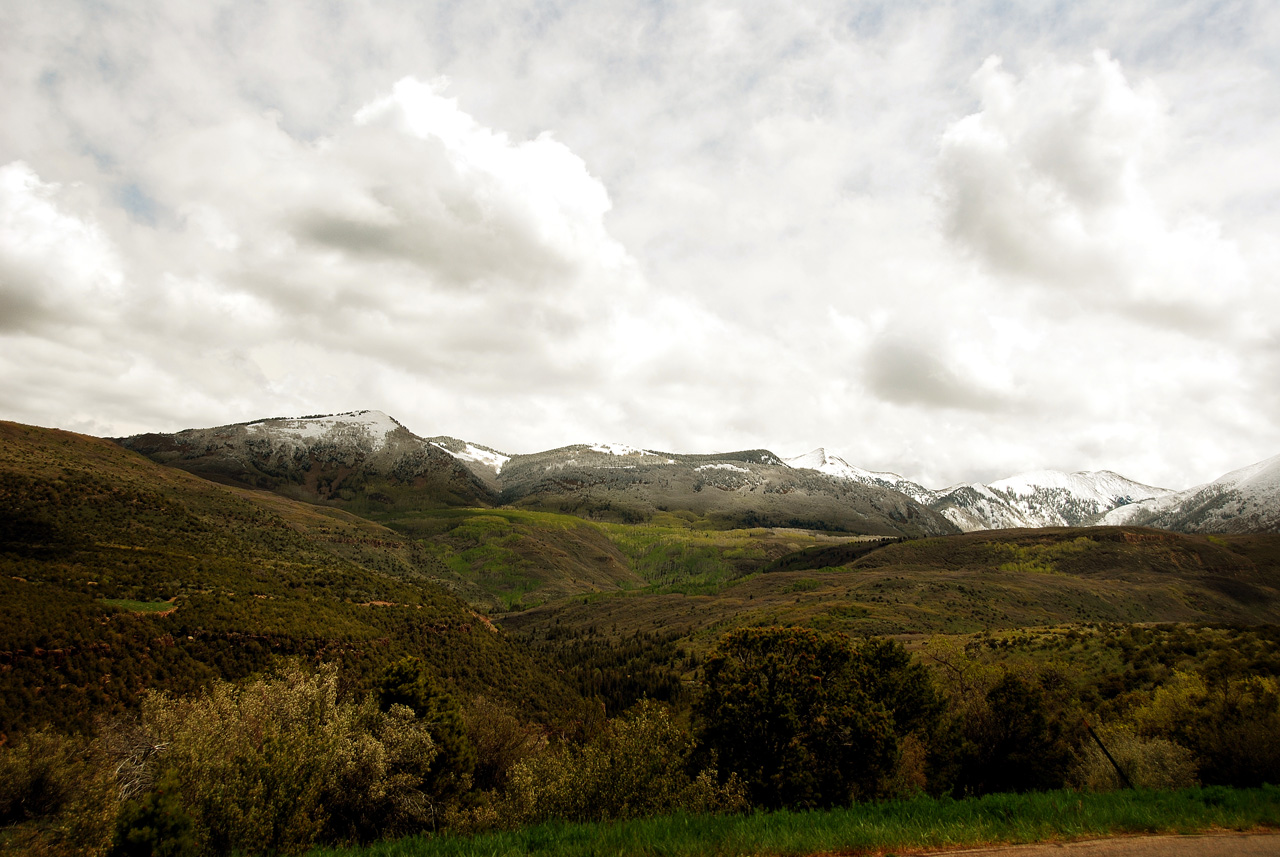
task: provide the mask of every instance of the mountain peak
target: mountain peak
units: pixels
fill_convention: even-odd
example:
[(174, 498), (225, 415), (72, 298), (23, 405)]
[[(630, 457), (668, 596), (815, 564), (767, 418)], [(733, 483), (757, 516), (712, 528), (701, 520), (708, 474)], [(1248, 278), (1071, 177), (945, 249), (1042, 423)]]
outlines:
[(824, 447), (819, 447), (811, 451), (802, 455), (783, 459), (786, 464), (793, 468), (821, 470), (823, 466), (829, 462)]
[(336, 414), (312, 415), (294, 418), (271, 418), (245, 424), (245, 428), (252, 433), (268, 433), (298, 441), (350, 439), (367, 439), (375, 453), (386, 445), (386, 436), (405, 427), (396, 420), (379, 410), (361, 410)]

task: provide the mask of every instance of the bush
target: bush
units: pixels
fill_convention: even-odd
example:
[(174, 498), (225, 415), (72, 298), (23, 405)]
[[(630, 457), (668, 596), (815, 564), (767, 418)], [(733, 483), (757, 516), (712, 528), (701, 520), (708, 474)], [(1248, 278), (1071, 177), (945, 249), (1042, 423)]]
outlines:
[(83, 766), (84, 740), (62, 735), (47, 728), (24, 736), (12, 746), (0, 749), (0, 825), (8, 825), (58, 813), (74, 795)]
[(524, 823), (554, 818), (577, 821), (634, 818), (683, 812), (696, 813), (745, 809), (743, 787), (733, 778), (721, 786), (713, 768), (693, 772), (694, 740), (672, 720), (669, 711), (658, 703), (642, 702), (629, 714), (610, 722), (602, 734), (584, 746), (552, 749), (516, 765), (511, 772), (506, 804), (509, 821)]
[(1273, 677), (1249, 676), (1217, 676), (1210, 680), (1194, 673), (1176, 672), (1170, 682), (1158, 689), (1150, 702), (1134, 713), (1139, 732), (1146, 736), (1168, 738), (1188, 748), (1195, 755), (1200, 779), (1206, 784), (1251, 787), (1265, 783), (1280, 784), (1280, 683)]
[(262, 679), (241, 687), (221, 682), (202, 695), (178, 700), (159, 693), (143, 702), (143, 725), (163, 752), (156, 757), (158, 766), (175, 776), (182, 805), (195, 817), (197, 835), (205, 848), (221, 854), (235, 850), (260, 853), (301, 851), (317, 842), (360, 840), (417, 829), (431, 821), (432, 808), (419, 787), (436, 751), (425, 724), (406, 707), (395, 705), (383, 713), (371, 697), (360, 704), (338, 703), (336, 669), (326, 666), (311, 674), (294, 665), (275, 678)]
[[(1191, 751), (1172, 741), (1161, 738), (1142, 738), (1127, 728), (1098, 729), (1100, 738), (1133, 787), (1158, 790), (1175, 790), (1197, 785), (1195, 757)], [(1098, 792), (1118, 790), (1125, 785), (1098, 745), (1090, 739), (1081, 747), (1067, 780), (1075, 788)]]
[(171, 772), (156, 788), (149, 792), (139, 801), (130, 801), (123, 806), (117, 819), (113, 844), (106, 857), (196, 857), (201, 852), (195, 834), (195, 820), (179, 802), (175, 777)]
[(846, 637), (799, 628), (755, 628), (737, 630), (726, 636), (706, 665), (704, 692), (695, 709), (700, 739), (728, 771), (741, 777), (754, 805), (768, 807), (817, 807), (848, 804), (856, 796), (874, 796), (899, 755), (890, 712), (863, 689), (873, 681)]
[(475, 751), (474, 785), (479, 790), (500, 790), (506, 787), (512, 769), (547, 743), (540, 731), (526, 724), (504, 708), (484, 697), (476, 697), (463, 713), (463, 720), (468, 738)]
[(109, 842), (116, 800), (112, 782), (93, 744), (83, 736), (67, 736), (46, 728), (21, 736), (11, 745), (0, 747), (0, 829), (4, 830), (0, 845), (22, 854), (76, 854), (100, 849)]
[(476, 759), (475, 749), (468, 736), (460, 707), (455, 698), (446, 691), (419, 658), (407, 657), (386, 668), (377, 679), (376, 688), (379, 704), (384, 712), (394, 705), (408, 706), (427, 727), (436, 747), (436, 754), (424, 777), (423, 790), (436, 801), (447, 801), (471, 789)]

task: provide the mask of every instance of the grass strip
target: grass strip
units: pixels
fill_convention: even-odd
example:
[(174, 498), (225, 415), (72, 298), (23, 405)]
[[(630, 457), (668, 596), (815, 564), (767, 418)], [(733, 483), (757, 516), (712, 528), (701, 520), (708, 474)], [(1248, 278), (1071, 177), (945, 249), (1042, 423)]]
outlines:
[(494, 832), (468, 837), (452, 835), (418, 836), (356, 848), (314, 850), (311, 857), (514, 857), (521, 854), (554, 857), (605, 857), (612, 855), (651, 855), (661, 857), (733, 857), (737, 855), (806, 855), (826, 853), (889, 853), (900, 850), (1056, 841), (1107, 835), (1173, 833), (1280, 828), (1280, 786), (1249, 789), (1208, 787), (1169, 792), (1134, 790), (1095, 794), (1066, 791), (1015, 795), (1007, 794), (960, 800), (923, 797), (823, 811), (779, 811), (737, 816), (673, 816), (629, 821), (576, 824), (555, 821), (505, 832)]
[(143, 601), (127, 599), (120, 599), (104, 598), (99, 600), (106, 605), (120, 608), (134, 612), (143, 613), (162, 613), (174, 610), (176, 606), (173, 601)]

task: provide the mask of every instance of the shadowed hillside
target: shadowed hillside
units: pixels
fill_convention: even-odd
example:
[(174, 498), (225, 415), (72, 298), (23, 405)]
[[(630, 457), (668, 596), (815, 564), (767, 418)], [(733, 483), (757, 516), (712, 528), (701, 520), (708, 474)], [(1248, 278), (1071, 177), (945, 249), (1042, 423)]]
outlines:
[(573, 717), (576, 694), (433, 581), (449, 572), (431, 553), (387, 528), (334, 509), (312, 506), (269, 494), (226, 487), (152, 462), (113, 443), (66, 432), (0, 423), (0, 600), (5, 621), (0, 629), (0, 733), (42, 720), (85, 728), (91, 715), (130, 709), (146, 688), (188, 691), (217, 677), (237, 678), (264, 667), (280, 654), (335, 661), (357, 688), (389, 661), (410, 654), (422, 657), (458, 691), (498, 693), (537, 717)]

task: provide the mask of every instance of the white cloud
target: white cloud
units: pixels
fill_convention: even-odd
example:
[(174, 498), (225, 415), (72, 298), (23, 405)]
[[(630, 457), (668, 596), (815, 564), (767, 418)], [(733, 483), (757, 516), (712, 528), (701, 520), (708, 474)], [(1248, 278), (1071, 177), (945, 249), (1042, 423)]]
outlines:
[(17, 161), (0, 167), (0, 331), (22, 331), (57, 324), (85, 323), (102, 318), (105, 305), (118, 300), (123, 279), (115, 247), (97, 225), (63, 209), (59, 203), (60, 186), (42, 181), (25, 162)]
[(1166, 147), (1165, 104), (1153, 85), (1130, 86), (1118, 62), (1098, 50), (1089, 64), (1043, 62), (1019, 79), (1003, 69), (999, 58), (989, 57), (974, 77), (984, 108), (952, 124), (943, 136), (940, 169), (949, 235), (991, 270), (1059, 297), (1064, 293), (1085, 312), (1104, 306), (1156, 324), (1173, 324), (1191, 332), (1216, 333), (1251, 290), (1250, 273), (1233, 243), (1223, 238), (1217, 224), (1203, 215), (1170, 216), (1146, 188), (1146, 167)]
[(1, 123), (0, 416), (122, 434), (283, 414), (381, 407), (422, 433), (448, 432), (517, 452), (599, 437), (674, 451), (768, 445), (785, 454), (825, 445), (852, 461), (940, 484), (1042, 466), (1105, 467), (1178, 488), (1280, 449), (1277, 269), (1280, 263), (1280, 178), (1268, 158), (1280, 141), (1277, 12), (1141, 0), (1056, 6), (1052, 27), (1036, 6), (994, 12), (982, 3), (837, 5), (823, 2), (659, 5), (637, 0), (521, 9), (485, 0), (456, 6), (395, 1), (322, 7), (215, 0), (197, 5), (52, 0), (0, 9), (0, 29), (13, 35), (0, 61), (7, 122)]

